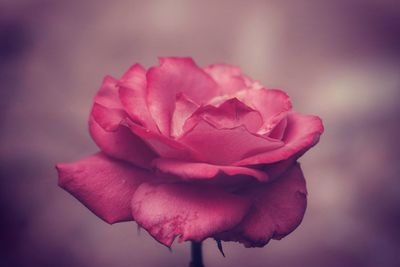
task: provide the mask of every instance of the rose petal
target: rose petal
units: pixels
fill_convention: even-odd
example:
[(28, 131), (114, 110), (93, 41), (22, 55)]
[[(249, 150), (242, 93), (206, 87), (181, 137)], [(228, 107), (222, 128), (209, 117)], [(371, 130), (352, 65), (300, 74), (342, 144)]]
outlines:
[(106, 76), (103, 80), (102, 84), (96, 95), (94, 99), (94, 102), (106, 107), (113, 109), (122, 109), (122, 106), (120, 100), (119, 100), (117, 84), (118, 81), (114, 78), (110, 76)]
[(208, 73), (218, 84), (218, 91), (216, 95), (232, 95), (238, 91), (247, 88), (246, 83), (243, 75), (240, 68), (235, 66), (224, 64), (214, 64), (204, 68), (204, 71)]
[(249, 157), (232, 164), (236, 166), (258, 164), (262, 164), (271, 163), (287, 159), (293, 155), (301, 151), (305, 152), (317, 143), (321, 134), (322, 134), (324, 130), (321, 119), (318, 116), (304, 115), (292, 112), (287, 117), (287, 125), (283, 139), (284, 145), (277, 149)]
[(261, 88), (262, 89), (244, 90), (237, 93), (236, 97), (245, 103), (249, 106), (258, 111), (262, 116), (264, 122), (262, 127), (260, 127), (258, 133), (262, 135), (266, 135), (270, 134), (281, 121), (286, 117), (287, 113), (291, 110), (292, 106), (289, 96), (284, 92), (280, 90), (273, 89), (269, 89)]
[(227, 100), (217, 107), (212, 105), (207, 105), (200, 108), (187, 120), (184, 126), (185, 131), (189, 130), (196, 125), (199, 121), (204, 120), (211, 124), (215, 127), (219, 129), (226, 129), (233, 128), (244, 125), (250, 132), (256, 132), (260, 128), (263, 123), (260, 113), (252, 109), (236, 98), (232, 98)]
[(110, 132), (105, 130), (96, 122), (92, 116), (91, 116), (89, 120), (89, 130), (92, 137), (95, 142), (102, 151), (108, 155), (112, 157), (130, 162), (134, 164), (143, 168), (149, 168), (151, 162), (156, 156), (154, 152), (149, 148), (147, 144), (143, 142), (140, 138), (132, 133), (128, 128), (124, 127), (120, 127), (114, 131)]
[(278, 178), (294, 165), (297, 160), (302, 154), (301, 152), (295, 154), (289, 158), (288, 159), (277, 162), (270, 164), (263, 164), (259, 167), (261, 171), (265, 172), (268, 176), (270, 181), (273, 181)]
[[(145, 144), (145, 147), (149, 147), (160, 156), (168, 158), (197, 159), (196, 152), (191, 149), (187, 146), (176, 141), (168, 136), (165, 136), (159, 133), (159, 131), (154, 131), (145, 127), (130, 119), (124, 110), (109, 108), (96, 103), (94, 103), (91, 116), (105, 131), (114, 132), (118, 130), (122, 127), (128, 127), (133, 135), (139, 137), (138, 140), (142, 139)], [(147, 153), (143, 156), (154, 156), (154, 153)], [(128, 149), (132, 149), (131, 145), (126, 144)], [(126, 139), (123, 141), (130, 141)], [(139, 142), (136, 141), (134, 145)], [(120, 145), (118, 149), (122, 148)], [(111, 149), (109, 145), (109, 149), (107, 151)], [(118, 155), (117, 158), (121, 158)]]
[(73, 163), (63, 164), (58, 164), (57, 167), (59, 178), (59, 186), (68, 191), (89, 209), (99, 217), (108, 223), (112, 223), (132, 220), (130, 204), (133, 194), (142, 181), (148, 180), (152, 177), (151, 173), (144, 171), (129, 164), (114, 160), (100, 153), (94, 155)]
[(169, 136), (172, 116), (175, 106), (176, 93), (182, 93), (186, 95), (191, 99), (198, 104), (206, 103), (213, 95), (216, 89), (216, 85), (212, 78), (196, 65), (192, 59), (188, 58), (162, 58), (160, 61), (160, 66), (151, 68), (147, 73), (148, 91), (148, 102), (150, 112), (159, 129), (164, 135)]
[(101, 150), (110, 156), (120, 159), (128, 161), (140, 167), (148, 168), (151, 160), (155, 157), (155, 153), (150, 148), (140, 137), (121, 124), (127, 120), (127, 115), (122, 109), (114, 109), (105, 107), (97, 103), (94, 103), (89, 121), (89, 129), (92, 137)]
[(245, 167), (227, 166), (215, 165), (204, 163), (192, 162), (188, 162), (168, 159), (158, 158), (153, 161), (154, 166), (158, 169), (163, 172), (172, 174), (176, 175), (180, 177), (184, 180), (205, 179), (210, 179), (216, 176), (221, 173), (232, 176), (237, 175), (246, 175), (251, 176), (255, 178), (260, 181), (264, 182), (268, 180), (268, 176), (265, 172), (258, 170)]
[(217, 189), (213, 187), (207, 187), (198, 185), (194, 186), (189, 184), (165, 184), (153, 185), (144, 183), (137, 189), (132, 200), (132, 215), (139, 225), (145, 229), (159, 242), (170, 247), (176, 236), (180, 236), (179, 241), (185, 241), (189, 240), (199, 242), (218, 233), (226, 231), (236, 226), (243, 218), (248, 211), (249, 207), (249, 203), (243, 198)]
[(117, 80), (109, 76), (106, 76), (103, 81), (101, 86), (96, 95), (94, 99), (94, 103), (91, 112), (91, 117), (93, 117), (102, 128), (108, 131), (114, 131), (118, 128), (121, 121), (127, 116), (121, 103), (119, 97), (118, 89), (117, 84)]
[(280, 90), (274, 89), (264, 89), (252, 90), (246, 90), (239, 92), (237, 97), (245, 103), (254, 109), (260, 112), (263, 117), (264, 121), (268, 121), (269, 119), (282, 112), (286, 112), (291, 110), (292, 106), (289, 96), (284, 92)]
[(120, 126), (121, 122), (123, 122), (127, 117), (127, 115), (123, 109), (111, 108), (104, 106), (101, 105), (95, 102), (92, 109), (91, 114), (90, 116), (106, 131), (113, 132), (111, 131), (116, 131)]
[(125, 73), (118, 84), (119, 88), (119, 96), (122, 104), (132, 120), (138, 122), (145, 127), (153, 131), (158, 131), (154, 121), (149, 111), (146, 98), (147, 94), (146, 70), (139, 64), (135, 64)]
[(267, 244), (270, 239), (280, 239), (293, 231), (301, 222), (304, 215), (307, 203), (306, 195), (307, 195), (305, 180), (299, 165), (295, 164), (286, 173), (273, 183), (263, 184), (259, 184), (244, 192), (243, 195), (250, 199), (253, 203), (253, 208), (240, 225), (233, 231), (219, 236), (220, 240), (231, 241), (238, 241), (242, 243), (247, 247), (261, 247)]
[(189, 117), (198, 109), (199, 105), (193, 102), (181, 93), (179, 93), (176, 98), (175, 107), (172, 119), (171, 126), (171, 135), (175, 137), (179, 136), (183, 132), (183, 128), (184, 124)]
[(133, 134), (120, 123), (125, 120), (127, 116), (119, 99), (118, 89), (116, 85), (116, 80), (110, 77), (106, 77), (100, 89), (95, 98), (95, 102), (93, 106), (89, 120), (89, 131), (93, 139), (100, 149), (109, 156), (128, 161), (138, 166), (148, 168), (152, 159), (156, 156), (151, 150), (140, 138)]
[(162, 157), (167, 158), (188, 159), (186, 160), (194, 159), (198, 159), (197, 153), (192, 149), (184, 144), (180, 143), (175, 140), (157, 133), (150, 131), (135, 123), (128, 120), (125, 122), (127, 126), (134, 134), (138, 136), (152, 148), (158, 155)]
[(281, 140), (283, 137), (284, 136), (287, 125), (287, 121), (286, 114), (285, 115), (282, 119), (281, 118), (279, 123), (274, 123), (275, 125), (268, 134), (269, 137), (272, 138)]
[(191, 148), (198, 153), (199, 157), (203, 159), (203, 161), (214, 164), (229, 165), (233, 162), (238, 161), (244, 158), (267, 151), (276, 149), (282, 146), (284, 143), (278, 140), (261, 137), (250, 133), (246, 128), (242, 126), (231, 129), (218, 129), (205, 121), (200, 121), (197, 125), (184, 135), (177, 140)]

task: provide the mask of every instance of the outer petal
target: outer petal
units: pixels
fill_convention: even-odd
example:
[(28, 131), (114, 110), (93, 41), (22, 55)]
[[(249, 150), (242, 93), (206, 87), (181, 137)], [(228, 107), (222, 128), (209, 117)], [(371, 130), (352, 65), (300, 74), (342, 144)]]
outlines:
[(145, 127), (153, 131), (158, 131), (154, 121), (150, 114), (147, 103), (147, 91), (146, 72), (144, 68), (138, 64), (135, 64), (125, 73), (118, 84), (119, 88), (119, 96), (122, 104), (132, 120), (138, 122)]
[(94, 102), (106, 107), (114, 109), (122, 109), (122, 106), (119, 100), (117, 84), (118, 81), (114, 78), (110, 76), (106, 76), (103, 80), (102, 84), (94, 99)]
[(109, 108), (101, 105), (97, 103), (94, 103), (93, 106), (90, 117), (91, 116), (105, 131), (111, 131), (109, 132), (115, 131), (122, 125), (120, 125), (127, 117), (127, 115), (124, 110), (120, 109)]
[(300, 166), (296, 163), (292, 168), (275, 182), (266, 184), (259, 185), (250, 189), (242, 194), (252, 200), (253, 204), (253, 208), (236, 230), (220, 236), (220, 239), (227, 241), (239, 241), (243, 243), (248, 247), (261, 247), (267, 244), (270, 239), (280, 239), (294, 230), (301, 222), (305, 212), (307, 201), (306, 196), (307, 194), (305, 182)]
[(120, 124), (128, 117), (119, 99), (118, 89), (116, 85), (116, 80), (107, 76), (103, 82), (103, 84), (96, 96), (95, 99), (89, 120), (89, 130), (92, 137), (95, 142), (103, 152), (110, 156), (130, 162), (141, 167), (148, 168), (151, 161), (155, 156), (154, 152), (137, 136), (133, 134), (125, 127)]
[[(277, 139), (281, 140), (283, 137), (284, 136), (287, 125), (287, 117), (286, 119), (287, 114), (282, 114), (282, 113), (276, 117), (281, 117), (279, 122), (277, 123), (272, 123), (276, 125), (274, 125), (271, 130), (267, 130), (268, 132), (268, 136), (271, 138)], [(282, 117), (280, 116), (281, 114), (285, 116)]]
[(218, 95), (231, 95), (235, 93), (240, 90), (244, 89), (248, 86), (246, 86), (245, 78), (242, 73), (240, 68), (235, 66), (224, 64), (213, 64), (203, 69), (217, 82), (219, 88)]
[(191, 99), (198, 104), (206, 103), (216, 93), (216, 85), (212, 78), (196, 65), (192, 59), (188, 58), (161, 58), (161, 66), (152, 68), (147, 72), (148, 92), (148, 102), (150, 111), (158, 127), (163, 134), (169, 136), (172, 116), (175, 106), (176, 93), (182, 93), (186, 95)]
[(168, 159), (158, 158), (153, 161), (154, 166), (161, 171), (166, 173), (170, 173), (178, 176), (185, 180), (206, 179), (210, 179), (215, 177), (221, 173), (232, 176), (237, 175), (244, 175), (251, 176), (255, 178), (260, 181), (264, 182), (268, 180), (268, 175), (263, 171), (245, 167), (215, 165), (204, 163), (192, 162), (188, 162)]
[[(146, 144), (145, 147), (151, 147), (154, 152), (163, 157), (169, 158), (196, 159), (195, 152), (187, 146), (176, 141), (168, 136), (163, 135), (157, 131), (153, 131), (129, 119), (125, 111), (118, 109), (114, 109), (103, 106), (97, 103), (94, 103), (91, 115), (101, 128), (108, 132), (114, 132), (125, 127), (129, 128), (133, 136), (142, 141), (141, 144)], [(132, 147), (129, 147), (130, 150)]]
[(243, 218), (249, 209), (250, 203), (244, 198), (218, 190), (213, 187), (207, 187), (198, 185), (194, 186), (189, 184), (162, 184), (158, 185), (142, 184), (135, 193), (132, 202), (132, 215), (139, 225), (145, 229), (159, 242), (170, 247), (176, 236), (180, 236), (179, 241), (185, 241), (189, 240), (196, 241), (201, 241), (216, 234), (229, 230), (236, 226)]
[(93, 107), (91, 111), (91, 114), (102, 127), (104, 129), (108, 131), (114, 131), (118, 128), (119, 124), (123, 118), (127, 116), (121, 103), (119, 96), (117, 84), (117, 80), (109, 76), (106, 76), (103, 81), (102, 84), (95, 97)]
[(322, 122), (320, 118), (316, 116), (297, 114), (299, 113), (290, 113), (287, 117), (287, 124), (285, 134), (282, 140), (286, 145), (274, 150), (249, 157), (232, 164), (237, 166), (242, 165), (256, 164), (271, 163), (287, 159), (292, 156), (301, 151), (305, 152), (317, 143), (321, 134), (322, 134), (324, 130)]
[(238, 161), (249, 156), (276, 149), (282, 146), (283, 142), (273, 139), (266, 138), (252, 134), (243, 126), (230, 129), (218, 129), (205, 121), (200, 121), (195, 127), (180, 138), (179, 141), (190, 147), (199, 154), (203, 161), (215, 164), (229, 165), (233, 162)]
[(137, 168), (129, 164), (114, 160), (108, 157), (103, 154), (99, 153), (79, 161), (67, 164), (58, 164), (57, 168), (59, 176), (59, 185), (74, 196), (95, 214), (108, 223), (112, 223), (132, 220), (130, 204), (133, 194), (141, 183), (145, 180), (150, 180), (153, 174)]
[(124, 127), (120, 127), (114, 131), (110, 132), (105, 130), (90, 116), (89, 123), (89, 130), (92, 137), (95, 142), (103, 152), (112, 157), (130, 162), (138, 166), (145, 168), (150, 168), (150, 163), (156, 156), (154, 152), (149, 148), (147, 144), (143, 142), (140, 138), (132, 133), (128, 128)]

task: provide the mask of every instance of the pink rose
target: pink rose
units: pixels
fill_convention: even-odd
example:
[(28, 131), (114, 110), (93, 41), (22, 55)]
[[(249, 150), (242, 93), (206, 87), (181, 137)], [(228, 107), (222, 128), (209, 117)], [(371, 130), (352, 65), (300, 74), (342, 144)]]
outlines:
[(228, 65), (213, 65), (200, 69), (191, 58), (161, 58), (160, 65), (147, 70), (138, 64), (133, 65), (120, 80), (107, 76), (95, 98), (89, 121), (90, 134), (102, 152), (73, 163), (57, 165), (60, 186), (69, 192), (94, 213), (108, 223), (135, 221), (158, 241), (169, 247), (178, 235), (180, 241), (201, 241), (209, 237), (225, 241), (238, 241), (247, 246), (264, 246), (271, 238), (279, 239), (290, 233), (301, 223), (306, 207), (306, 186), (302, 171), (296, 160), (317, 142), (323, 131), (323, 126), (319, 117), (294, 113), (288, 94), (280, 90), (268, 89), (241, 73), (239, 68)]

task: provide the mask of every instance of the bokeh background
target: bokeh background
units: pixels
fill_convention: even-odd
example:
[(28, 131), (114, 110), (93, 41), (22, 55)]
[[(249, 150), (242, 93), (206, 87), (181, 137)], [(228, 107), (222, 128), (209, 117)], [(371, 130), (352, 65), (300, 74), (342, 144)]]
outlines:
[(132, 63), (139, 62), (147, 67), (157, 63), (157, 56), (191, 56), (201, 65), (222, 62), (239, 65), (249, 75), (269, 87), (285, 89), (291, 95), (296, 111), (319, 115), (324, 119), (325, 131), (319, 144), (301, 159), (309, 190), (309, 205), (303, 222), (297, 230), (281, 241), (273, 241), (262, 249), (247, 249), (236, 243), (224, 243), (226, 258), (221, 256), (212, 240), (205, 241), (205, 266), (344, 267), (400, 266), (400, 119), (400, 2), (383, 0), (289, 1), (203, 1), (167, 0), (160, 1), (0, 0), (0, 155), (1, 167), (0, 190), (0, 266), (51, 266), (98, 267), (187, 266), (189, 259), (189, 244), (175, 244), (171, 252), (155, 241), (144, 231), (138, 233), (134, 223), (124, 223), (110, 226), (96, 217), (70, 195), (58, 187), (54, 163), (72, 161), (98, 150), (87, 132), (87, 119), (93, 97), (106, 73), (118, 78)]

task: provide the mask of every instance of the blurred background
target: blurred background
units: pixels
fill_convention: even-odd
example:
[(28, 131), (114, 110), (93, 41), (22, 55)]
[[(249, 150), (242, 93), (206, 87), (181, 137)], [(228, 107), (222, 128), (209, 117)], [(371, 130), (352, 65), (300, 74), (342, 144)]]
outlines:
[(300, 160), (308, 182), (309, 204), (303, 223), (292, 234), (280, 241), (272, 241), (265, 248), (247, 249), (236, 243), (224, 243), (226, 259), (220, 255), (213, 240), (206, 241), (204, 250), (206, 266), (342, 267), (400, 266), (400, 141), (399, 106), (400, 94), (400, 2), (383, 0), (289, 1), (196, 1), (174, 0), (152, 1), (100, 1), (0, 0), (0, 214), (0, 266), (75, 266), (123, 267), (142, 266), (187, 266), (189, 259), (189, 243), (174, 244), (172, 252), (156, 242), (144, 231), (138, 234), (135, 223), (123, 223), (110, 226), (96, 217), (70, 195), (58, 187), (54, 163), (73, 161), (98, 150), (87, 132), (87, 120), (93, 97), (106, 73), (119, 78), (132, 63), (139, 62), (148, 67), (157, 63), (157, 56), (191, 56), (201, 65), (222, 62), (241, 66), (246, 73), (268, 87), (285, 89), (289, 94), (297, 111), (322, 116), (325, 126), (325, 132), (319, 144)]

